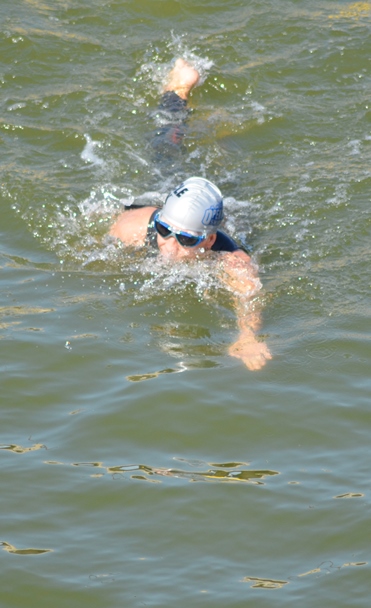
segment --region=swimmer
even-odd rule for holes
[[[218,187],[208,180],[200,177],[190,177],[171,192],[162,208],[148,206],[127,210],[120,214],[111,228],[110,234],[121,241],[125,245],[139,247],[147,246],[156,248],[160,255],[170,260],[190,259],[206,255],[211,251],[218,252],[216,271],[224,282],[235,294],[234,301],[240,333],[235,343],[229,347],[229,354],[242,360],[249,370],[260,370],[272,357],[266,343],[257,339],[256,333],[260,326],[260,316],[258,310],[251,310],[250,301],[260,287],[257,270],[250,257],[234,240],[219,228],[223,218],[223,202],[222,195]],[[190,92],[199,81],[199,72],[183,59],[178,59],[163,89],[162,104],[177,105],[184,109]]]

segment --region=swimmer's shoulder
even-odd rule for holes
[[[234,252],[242,248],[232,237],[231,237],[221,230],[217,230],[216,235],[216,239],[212,247],[212,251],[229,252]]]
[[[156,208],[155,206],[136,206],[138,207],[128,209],[122,212],[117,218],[110,230],[110,235],[121,240],[126,245],[141,246],[145,244],[148,224],[151,217]]]

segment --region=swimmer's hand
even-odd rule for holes
[[[265,342],[261,342],[257,340],[253,332],[248,331],[241,333],[237,341],[229,347],[229,354],[234,357],[241,359],[248,369],[252,371],[261,369],[266,364],[268,360],[272,359],[272,356]]]

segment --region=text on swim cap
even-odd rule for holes
[[[206,226],[211,225],[219,225],[219,224],[223,218],[223,210],[222,205],[217,205],[219,206],[213,206],[205,210],[202,220],[202,224]]]
[[[173,193],[179,198],[186,192],[188,192],[188,188],[184,187],[184,186],[182,183],[180,186],[175,189]]]

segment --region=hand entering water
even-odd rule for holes
[[[272,359],[272,356],[267,346],[264,342],[259,342],[252,332],[248,334],[241,334],[238,340],[234,344],[230,346],[228,351],[231,356],[241,359],[248,369],[252,370],[258,370],[262,368],[268,360]]]

